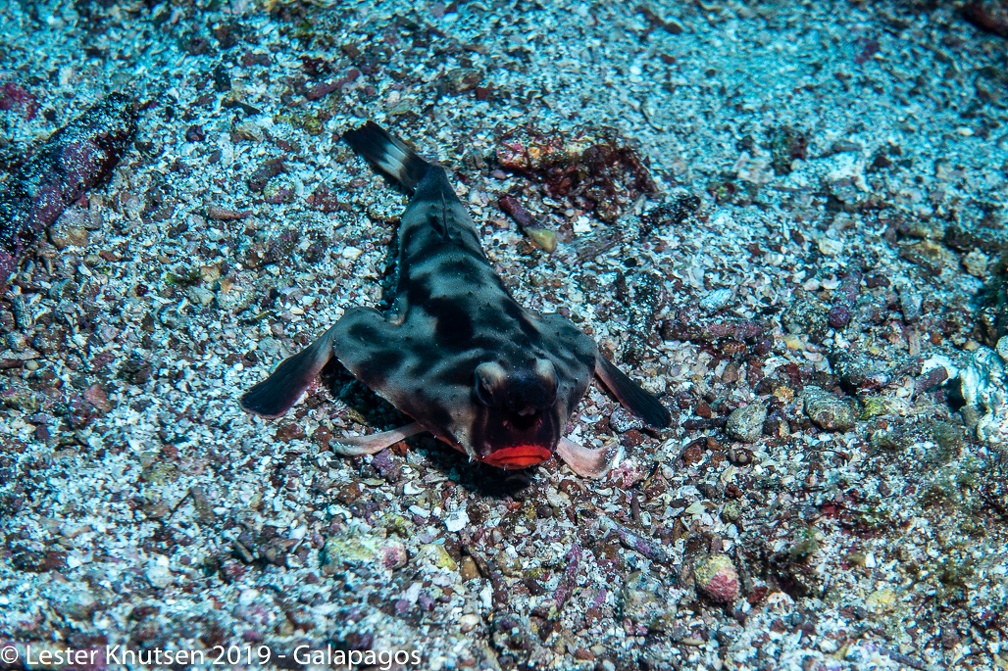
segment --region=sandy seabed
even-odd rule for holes
[[[53,132],[110,90],[134,95],[140,114],[138,133],[110,183],[71,208],[25,256],[0,307],[0,668],[197,667],[567,669],[1008,669],[1006,387],[1005,204],[1008,197],[1006,40],[967,21],[956,2],[626,3],[225,3],[207,2],[0,4],[0,158],[8,173]],[[524,307],[567,315],[674,411],[673,428],[654,433],[594,386],[571,419],[569,436],[592,447],[618,443],[625,455],[605,479],[584,481],[559,462],[515,474],[476,464],[426,436],[371,457],[345,460],[328,448],[333,436],[391,428],[407,421],[344,373],[335,370],[284,418],[267,422],[242,412],[237,397],[354,306],[387,306],[397,219],[407,201],[338,141],[341,132],[372,117],[448,168],[505,283]],[[504,196],[530,216],[525,231],[500,206]],[[516,142],[546,163],[508,161]]]

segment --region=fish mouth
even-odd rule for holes
[[[544,418],[542,411],[538,409],[534,409],[522,412],[517,412],[509,417],[503,417],[501,420],[501,425],[505,430],[515,432],[531,432],[538,431],[543,426]]]
[[[517,445],[512,447],[500,448],[480,458],[484,462],[496,467],[504,469],[521,469],[539,464],[552,458],[552,451],[539,445]]]

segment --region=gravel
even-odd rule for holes
[[[0,158],[8,176],[59,127],[114,89],[134,96],[139,112],[137,135],[107,184],[76,203],[25,253],[0,302],[0,648],[100,650],[94,669],[116,664],[115,651],[234,650],[265,666],[300,667],[327,660],[403,668],[992,669],[1008,665],[1004,612],[1008,612],[1008,459],[1004,438],[1008,146],[1002,1],[959,3],[418,3],[237,0],[229,3],[0,3]],[[515,474],[476,464],[427,436],[370,458],[341,459],[327,447],[334,436],[390,429],[408,421],[341,370],[333,370],[284,417],[267,422],[242,413],[237,397],[354,306],[388,307],[397,219],[407,201],[340,144],[339,134],[371,117],[445,165],[476,222],[487,254],[520,304],[567,316],[674,411],[674,426],[657,434],[625,414],[604,390],[593,386],[573,416],[567,435],[589,447],[618,446],[624,456],[605,479],[583,481],[558,462]],[[511,169],[498,158],[515,137],[557,149],[548,165]],[[765,410],[761,431],[738,431],[738,413]]]

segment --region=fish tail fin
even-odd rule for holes
[[[430,165],[403,142],[389,133],[379,125],[369,120],[361,127],[345,132],[342,137],[353,149],[383,174],[399,183],[408,190],[413,190],[426,173]]]

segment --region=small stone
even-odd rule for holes
[[[653,577],[646,576],[639,571],[630,574],[618,597],[618,602],[622,617],[644,626],[651,630],[663,631],[669,627],[676,615],[678,599],[670,597],[669,590]]]
[[[842,253],[844,246],[843,242],[834,238],[823,236],[816,241],[819,251],[825,256],[833,257]]]
[[[863,175],[860,166],[850,165],[841,166],[839,170],[829,175],[824,186],[829,197],[846,212],[859,212],[868,204],[871,194],[866,190]],[[837,155],[840,156],[849,156],[849,154]]]
[[[980,409],[975,406],[967,405],[960,410],[964,426],[971,432],[976,430],[982,418],[982,413]]]
[[[901,310],[904,317],[904,321],[909,324],[915,322],[920,316],[923,303],[923,297],[920,292],[913,289],[909,283],[901,283],[898,287]]]
[[[101,412],[106,413],[111,410],[111,404],[109,403],[107,394],[101,387],[96,384],[90,386],[84,391],[83,396],[89,403]]]
[[[950,266],[954,261],[956,255],[943,245],[929,240],[921,240],[923,241],[900,245],[900,256],[911,262],[924,268],[934,275],[940,275],[943,269]]]
[[[252,212],[247,210],[236,210],[213,204],[206,206],[206,218],[217,221],[236,221],[245,219],[252,216]]]
[[[237,125],[234,130],[234,136],[239,140],[257,142],[261,142],[264,138],[263,130],[254,120],[246,119]]]
[[[989,257],[978,249],[972,249],[963,259],[963,266],[970,275],[982,279],[986,279],[989,262]]]
[[[306,133],[313,136],[320,135],[324,127],[324,124],[322,120],[316,116],[307,116],[302,119],[301,126]]]
[[[833,371],[839,378],[842,383],[855,389],[859,392],[879,389],[889,384],[892,376],[886,363],[865,353],[842,350],[830,356]]]
[[[200,279],[204,282],[215,282],[221,279],[220,265],[201,265],[199,271]]]
[[[158,561],[147,569],[145,574],[148,581],[153,587],[162,589],[173,583],[173,576],[168,566],[160,561]]]
[[[81,584],[77,587],[71,587],[66,593],[60,594],[58,598],[52,598],[50,602],[55,610],[62,615],[69,618],[82,621],[88,620],[95,611],[99,609],[100,605],[93,595]]]
[[[735,409],[728,417],[726,428],[727,433],[734,439],[747,443],[756,442],[760,438],[767,415],[767,408],[761,401],[756,401],[746,406]]]
[[[469,524],[469,518],[464,508],[454,511],[445,518],[445,525],[448,531],[454,533],[459,532]]]
[[[727,523],[737,523],[742,516],[742,509],[741,505],[738,501],[732,500],[725,503],[721,513],[721,518]]]
[[[267,360],[272,360],[280,358],[282,346],[280,341],[276,338],[268,336],[259,341],[258,352]]]
[[[15,325],[22,331],[27,331],[33,328],[34,324],[34,317],[31,310],[28,307],[23,295],[19,293],[15,293],[11,299],[11,311]]]
[[[557,248],[557,236],[555,231],[549,229],[537,228],[528,228],[524,231],[534,243],[548,253],[552,253]]]
[[[730,603],[739,597],[739,577],[731,559],[726,554],[715,554],[699,559],[694,567],[694,576],[697,589],[713,601],[719,603]]]
[[[345,537],[334,537],[327,540],[323,546],[321,563],[323,567],[339,568],[339,565],[360,566],[371,564],[379,564],[388,569],[400,568],[407,563],[408,555],[404,544],[397,540],[384,538],[375,535],[349,534]]]
[[[203,141],[206,136],[204,129],[199,125],[194,124],[189,127],[185,133],[185,137],[188,142],[198,143]]]
[[[805,334],[812,342],[821,342],[826,335],[828,328],[827,315],[828,307],[812,294],[807,293],[793,303],[781,316],[781,321],[787,333],[795,335]]]
[[[160,485],[167,482],[174,482],[179,477],[178,467],[174,463],[162,461],[155,461],[140,471],[140,477],[143,481],[153,485]]]
[[[924,219],[913,217],[899,223],[899,229],[900,234],[918,239],[939,240],[943,238],[945,233],[944,226],[940,223],[932,219]]]
[[[896,601],[896,594],[893,589],[886,587],[877,590],[867,597],[865,601],[865,605],[868,610],[877,613],[881,613],[891,611]]]
[[[630,413],[621,406],[617,406],[611,415],[609,421],[610,428],[617,433],[623,434],[635,429],[639,431],[644,428],[644,424],[637,416]]]
[[[808,386],[803,393],[804,410],[811,421],[819,427],[827,431],[844,432],[854,427],[855,417],[851,404],[818,387]]]
[[[912,447],[913,442],[912,435],[902,425],[890,426],[886,428],[880,428],[871,432],[869,439],[870,444],[875,450],[896,453],[901,453],[906,451]]]
[[[269,180],[264,186],[262,192],[265,201],[271,204],[278,204],[292,201],[295,194],[294,189],[285,176],[277,176]]]
[[[77,246],[83,246],[87,245],[89,237],[86,229],[81,224],[79,220],[74,220],[66,215],[56,220],[48,229],[48,236],[54,247],[60,250],[64,249],[72,245]]]
[[[745,466],[753,462],[754,455],[752,451],[744,448],[740,449],[733,449],[728,452],[729,461],[736,466]]]
[[[463,633],[467,633],[479,626],[481,621],[478,615],[471,613],[463,614],[459,620],[460,629]]]
[[[731,289],[727,288],[720,288],[711,292],[706,296],[700,300],[699,304],[702,309],[708,312],[714,312],[724,307],[732,297],[733,293]]]
[[[460,574],[463,581],[469,581],[481,577],[476,561],[469,555],[462,557],[460,569]]]
[[[390,569],[400,568],[406,565],[408,558],[408,553],[404,544],[396,540],[389,540],[381,547],[380,552],[381,562],[384,567]]]
[[[860,419],[866,420],[881,415],[905,415],[910,408],[910,404],[904,399],[896,397],[886,396],[871,396],[864,399],[864,405],[860,414]]]
[[[451,571],[457,570],[457,563],[446,550],[443,544],[437,543],[433,543],[422,546],[421,554],[426,557],[427,561],[437,567]]]
[[[252,292],[242,290],[238,291],[226,290],[224,288],[225,283],[222,281],[222,288],[215,296],[216,304],[221,310],[234,313],[238,313],[247,308],[255,297]],[[260,344],[260,349],[262,348],[262,344]]]
[[[852,316],[849,308],[842,305],[835,306],[829,311],[827,320],[831,328],[839,330],[847,326]]]
[[[821,545],[814,531],[807,529],[797,535],[795,543],[789,549],[789,555],[792,560],[807,563],[808,559],[820,551]]]
[[[965,444],[962,426],[949,422],[936,422],[932,427],[932,438],[935,444],[935,448],[928,456],[931,462],[940,465],[947,463],[961,454]]]
[[[960,370],[960,390],[966,405],[962,410],[964,422],[975,431],[979,440],[997,445],[1008,444],[1008,369],[1005,358],[1008,354],[1008,336],[1004,336],[998,342],[995,351],[981,345],[974,351],[968,364]]]
[[[195,286],[187,288],[187,297],[192,304],[199,305],[205,307],[211,304],[216,299],[216,294],[205,287],[199,286]]]

